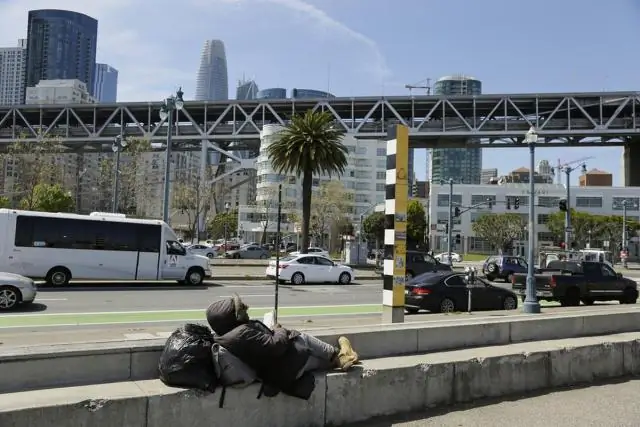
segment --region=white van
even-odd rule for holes
[[[35,279],[45,279],[48,284],[58,286],[67,285],[71,279],[88,280],[114,280],[133,281],[176,280],[181,283],[199,286],[210,273],[209,260],[204,256],[189,254],[179,241],[172,229],[164,221],[154,220],[131,219],[119,214],[95,213],[86,215],[24,211],[0,208],[0,271],[18,274]]]

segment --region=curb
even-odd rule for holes
[[[207,281],[219,281],[223,280],[232,281],[240,281],[244,280],[249,281],[266,281],[273,280],[263,276],[241,276],[237,275],[231,276],[219,276],[213,275],[212,277],[204,279]],[[355,283],[362,281],[380,281],[382,277],[376,277],[371,276],[367,277],[360,277],[356,278]]]

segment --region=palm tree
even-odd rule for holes
[[[301,252],[306,253],[309,246],[309,231],[311,211],[312,181],[314,175],[322,175],[343,174],[347,164],[347,149],[342,142],[343,133],[334,126],[335,118],[328,112],[308,111],[303,115],[294,115],[291,119],[289,125],[281,131],[276,139],[267,149],[267,153],[275,171],[281,174],[302,176],[302,245]]]

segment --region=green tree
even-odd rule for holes
[[[11,201],[7,198],[8,197],[0,196],[0,208],[7,208],[11,207]]]
[[[315,237],[318,245],[324,246],[324,239],[338,223],[345,213],[349,211],[353,199],[352,195],[346,191],[343,184],[339,181],[330,181],[320,185],[318,189],[314,192],[311,207],[311,213],[310,234]]]
[[[225,224],[226,226],[226,237],[229,238],[236,235],[238,222],[238,211],[232,211],[228,213],[219,213],[208,223],[208,231],[212,239],[220,239],[225,237]]]
[[[68,190],[67,192],[60,184],[37,184],[30,195],[22,200],[21,207],[28,210],[47,212],[72,212],[74,208],[74,199]]]
[[[335,118],[329,112],[313,111],[308,110],[304,115],[293,115],[289,124],[278,134],[274,142],[267,147],[267,154],[274,168],[278,173],[288,175],[292,174],[302,178],[302,201],[301,252],[306,253],[309,243],[312,195],[312,186],[313,176],[323,175],[342,174],[347,166],[347,149],[342,142],[343,133],[335,123]]]
[[[376,241],[379,243],[384,241],[385,225],[385,216],[384,212],[375,212],[367,216],[363,221],[363,227],[367,240]]]
[[[525,220],[518,214],[508,213],[502,214],[487,214],[480,217],[472,224],[472,229],[476,236],[486,240],[491,245],[504,251],[507,249],[513,240],[521,238],[525,224]]]
[[[407,239],[408,243],[412,243],[414,245],[424,243],[427,225],[426,216],[424,206],[417,200],[412,200],[408,202],[407,211]]]
[[[572,239],[578,248],[586,247],[586,243],[590,241],[593,243],[600,244],[604,241],[608,241],[610,250],[616,250],[622,239],[622,216],[618,215],[604,216],[606,215],[595,215],[578,211],[571,209],[571,225],[573,230]],[[555,240],[559,242],[564,241],[565,219],[565,212],[560,211],[549,215],[546,225],[549,230],[554,236]],[[629,237],[633,236],[640,226],[636,221],[627,220],[627,229]]]

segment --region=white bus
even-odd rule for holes
[[[127,218],[123,215],[96,213],[86,215],[24,211],[0,208],[0,271],[15,273],[35,279],[45,279],[48,285],[59,286],[67,285],[71,279],[90,280],[111,280],[134,281],[175,280],[183,284],[198,285],[210,275],[209,260],[204,256],[189,254],[179,242],[173,230],[163,221]]]

